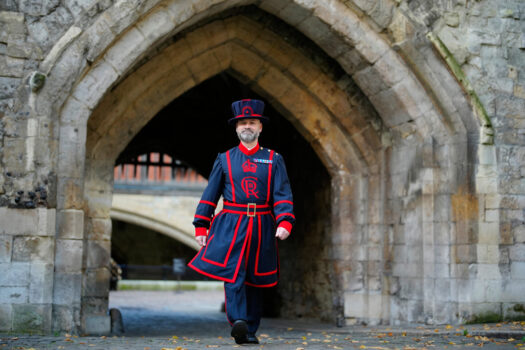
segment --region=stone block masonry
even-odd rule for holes
[[[7,331],[13,330],[49,332],[51,328],[51,316],[53,292],[54,258],[55,252],[55,210],[42,208],[29,210],[12,209],[0,207],[0,272],[0,331]]]

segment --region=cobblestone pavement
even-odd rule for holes
[[[263,319],[258,336],[262,344],[241,346],[235,344],[229,334],[229,326],[226,322],[224,313],[219,312],[223,297],[223,291],[173,292],[118,291],[110,294],[110,307],[116,307],[122,311],[126,336],[110,336],[104,337],[58,334],[45,336],[21,334],[0,334],[0,350],[9,349],[66,349],[79,350],[84,349],[95,350],[130,349],[130,350],[195,349],[219,348],[224,349],[241,348],[285,349],[432,349],[476,349],[482,347],[486,349],[525,349],[525,322],[508,323],[484,325],[421,327],[412,326],[402,327],[378,326],[349,326],[338,328],[332,325],[309,320]]]

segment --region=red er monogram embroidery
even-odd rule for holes
[[[257,187],[257,178],[253,177],[246,177],[242,179],[241,185],[243,190],[246,194],[246,197],[249,198],[253,195],[254,197],[259,198],[257,194],[258,194]]]
[[[257,166],[256,164],[250,161],[250,159],[247,159],[242,165],[243,171],[246,172],[256,172]]]

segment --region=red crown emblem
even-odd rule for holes
[[[250,162],[250,161],[248,158],[242,165],[244,173],[245,172],[256,172],[257,166],[255,163]]]

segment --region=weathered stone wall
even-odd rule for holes
[[[525,286],[525,210],[525,61],[525,4],[523,1],[478,1],[474,2],[456,1],[441,5],[439,11],[444,15],[427,18],[429,25],[447,45],[463,69],[491,118],[495,131],[494,146],[481,146],[477,154],[476,165],[477,176],[476,187],[480,199],[478,203],[478,235],[456,232],[457,243],[470,243],[468,258],[462,258],[460,249],[456,251],[456,258],[469,263],[468,267],[461,263],[462,276],[476,274],[478,281],[458,290],[458,296],[463,289],[477,290],[479,294],[463,299],[472,306],[462,311],[462,317],[468,318],[489,314],[510,317],[525,317],[524,313],[515,311],[514,306],[520,299]],[[513,281],[509,285],[501,281]]]
[[[525,4],[520,0],[480,1],[381,0],[313,1],[272,0],[252,1],[217,0],[143,1],[1,1],[0,5],[0,263],[4,273],[0,278],[0,329],[85,330],[94,325],[107,325],[107,265],[110,236],[111,168],[124,139],[129,140],[150,117],[149,110],[158,109],[189,88],[222,71],[232,70],[286,116],[317,152],[331,179],[330,258],[334,314],[340,322],[460,322],[490,313],[506,317],[524,317],[512,305],[524,302],[525,270],[525,92]],[[259,18],[223,20],[201,31],[192,26],[236,6],[252,4],[301,33],[339,66],[340,76],[332,76],[317,60],[297,47],[298,41],[275,35],[276,26]],[[479,135],[480,115],[472,100],[425,36],[432,30],[452,52],[492,121],[494,142],[485,134]],[[161,76],[176,71],[178,80],[162,82]],[[143,91],[129,84],[139,79],[150,89]],[[108,121],[97,110],[99,104],[108,110]],[[242,58],[231,54],[233,48],[243,51]],[[167,57],[178,66],[168,70]],[[40,78],[36,71],[47,75],[43,87]],[[190,28],[183,38],[175,35]],[[174,37],[174,45],[162,51]]]

